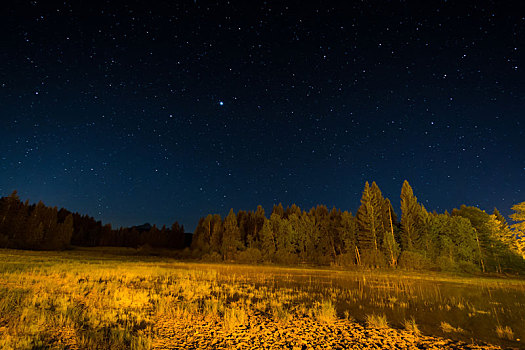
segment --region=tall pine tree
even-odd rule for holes
[[[421,207],[418,205],[417,200],[409,183],[405,180],[402,186],[401,195],[401,212],[402,210],[401,226],[402,230],[401,235],[401,242],[404,250],[414,250],[420,238],[420,232],[418,228],[420,216]]]
[[[241,237],[241,233],[239,228],[237,224],[237,217],[232,208],[227,216],[224,221],[224,227],[222,241],[222,246],[221,251],[223,255],[223,260],[229,260],[234,259],[236,255],[238,250],[242,247]]]
[[[379,238],[381,227],[381,210],[382,206],[377,197],[372,191],[368,182],[366,181],[361,200],[361,204],[356,215],[358,226],[358,245],[361,250],[379,250],[380,245]]]

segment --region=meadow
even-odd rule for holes
[[[404,341],[414,342],[425,337],[427,344],[442,338],[460,342],[520,348],[525,335],[525,281],[511,278],[483,278],[432,273],[413,273],[393,270],[389,271],[328,269],[183,262],[171,258],[139,255],[136,249],[87,248],[61,252],[0,250],[0,349],[134,349],[198,347],[225,348],[232,344],[242,348],[244,334],[250,333],[260,341],[261,347],[271,348],[271,342],[286,328],[294,332],[308,331],[308,327],[320,327],[319,332],[326,332],[326,341],[343,336],[348,329],[363,333],[363,339],[381,334],[394,334]],[[307,341],[279,339],[292,348],[309,348]],[[369,333],[370,329],[384,329],[386,333]],[[268,340],[258,339],[268,334]]]

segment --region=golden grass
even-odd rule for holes
[[[497,326],[496,331],[496,333],[498,337],[503,339],[514,340],[514,333],[510,326],[501,327],[503,326]]]
[[[465,332],[462,328],[458,327],[454,327],[448,323],[443,321],[440,324],[440,326],[441,330],[445,333],[463,333]]]
[[[417,324],[414,318],[413,317],[409,319],[405,319],[403,323],[404,329],[408,331],[413,333],[415,336],[419,336],[421,333]]]
[[[494,317],[496,308],[487,308],[485,303],[475,305],[465,296],[444,294],[435,282],[453,280],[455,287],[462,279],[450,276],[428,275],[430,283],[424,284],[424,276],[363,271],[347,271],[240,265],[185,263],[168,258],[136,256],[134,249],[117,249],[97,248],[62,252],[40,252],[0,250],[0,349],[60,348],[79,349],[149,349],[156,340],[159,324],[169,324],[169,320],[181,320],[189,324],[205,320],[227,332],[249,326],[250,315],[261,315],[283,324],[297,317],[309,317],[324,323],[337,322],[337,309],[342,303],[351,307],[352,316],[375,328],[388,328],[387,315],[395,327],[402,326],[415,334],[420,330],[413,318],[403,319],[415,305],[426,313],[456,311],[468,313],[474,317]],[[525,282],[513,280],[470,280],[478,290],[516,290],[519,295],[525,291]],[[515,330],[506,327],[496,331],[498,338],[521,337],[520,329],[508,322],[509,317],[523,309],[525,305],[498,303],[497,310]],[[463,329],[435,319],[436,329],[441,328],[445,332],[462,333]],[[338,310],[345,319],[352,319],[348,309]],[[404,316],[396,323],[392,315],[400,311]],[[416,315],[420,323],[423,315]]]
[[[368,327],[380,329],[389,328],[389,325],[387,321],[386,315],[382,315],[370,314],[366,316],[366,322]]]
[[[327,299],[317,304],[314,313],[315,317],[321,322],[330,323],[336,320],[337,316],[335,307],[332,302],[331,300]]]

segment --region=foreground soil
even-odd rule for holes
[[[487,344],[473,344],[447,339],[414,334],[404,330],[388,328],[378,329],[364,326],[355,322],[339,319],[332,322],[321,322],[308,318],[294,319],[283,322],[275,322],[265,316],[251,316],[245,325],[237,326],[230,330],[226,330],[220,322],[180,318],[176,319],[172,318],[159,319],[155,327],[158,332],[153,343],[153,349],[295,349],[469,349],[501,349],[501,347]]]

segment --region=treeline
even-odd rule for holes
[[[218,213],[201,218],[192,237],[191,250],[179,256],[199,258],[210,261],[236,261],[254,263],[303,264],[403,268],[474,272],[498,272],[525,271],[525,202],[512,206],[515,213],[510,216],[517,223],[510,226],[496,208],[491,215],[475,207],[465,206],[441,214],[428,212],[417,200],[406,180],[401,189],[401,218],[397,216],[389,199],[384,197],[376,183],[365,184],[359,208],[355,214],[321,205],[306,211],[295,205],[284,208],[281,204],[275,205],[269,218],[261,206],[254,211],[232,211],[223,219]],[[72,245],[92,247],[96,246],[141,247],[180,249],[185,247],[185,229],[176,222],[169,228],[146,225],[115,229],[86,215],[46,206],[41,202],[34,204],[21,202],[15,190],[9,197],[0,198],[0,248],[35,249],[65,249]]]
[[[180,249],[184,248],[184,227],[175,222],[170,228],[163,227],[159,229],[154,225],[148,226],[113,229],[109,223],[105,225],[91,217],[77,213],[73,213],[63,208],[47,207],[41,201],[36,204],[29,204],[28,201],[22,203],[15,190],[10,196],[0,198],[0,248],[55,250],[65,249],[72,245],[89,247],[98,246],[107,246],[130,247],[149,246],[153,248],[159,248]]]
[[[232,209],[224,220],[217,214],[201,218],[193,235],[192,246],[194,254],[206,260],[240,261],[253,263],[270,262],[285,264],[307,263],[321,265],[336,265],[345,266],[358,265],[376,268],[389,267],[400,267],[412,269],[459,270],[470,272],[490,272],[523,271],[525,267],[524,260],[525,246],[519,224],[510,227],[503,216],[495,209],[491,215],[475,207],[464,206],[449,213],[430,213],[417,200],[409,183],[404,181],[401,192],[401,220],[397,217],[389,199],[384,197],[376,183],[365,183],[360,206],[355,216],[351,212],[331,209],[321,205],[304,212],[296,204],[284,209],[281,204],[274,206],[271,215],[267,218],[263,208],[259,205],[256,211],[240,211],[236,214]],[[511,217],[518,221],[525,221],[525,202],[512,207],[518,212]]]

